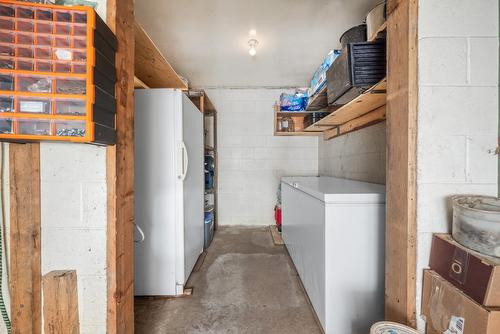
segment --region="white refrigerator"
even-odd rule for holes
[[[187,280],[199,256],[203,252],[204,236],[204,168],[203,115],[182,91],[173,89],[141,89],[135,91],[135,220],[136,227],[135,239],[135,296],[173,296],[182,294]]]

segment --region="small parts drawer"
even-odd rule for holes
[[[18,96],[0,95],[0,113],[5,113],[9,112],[18,113],[53,114],[55,115],[74,116],[86,116],[87,114],[86,99],[65,99],[48,97]]]
[[[85,137],[86,133],[86,125],[85,121],[52,120],[33,118],[21,118],[17,119],[13,118],[0,118],[0,134],[13,134],[29,136],[46,136],[69,137]]]
[[[45,93],[71,95],[86,95],[86,84],[88,82],[84,79],[41,76],[32,76],[16,74],[12,75],[7,74],[5,75],[0,75],[0,90],[5,91],[12,91],[36,93]]]

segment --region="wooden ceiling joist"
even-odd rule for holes
[[[135,75],[139,82],[144,83],[138,86],[144,88],[144,85],[150,88],[175,88],[185,90],[189,89],[188,88],[184,81],[178,75],[139,23],[135,20],[134,24],[135,44],[135,60],[134,64],[135,70]]]

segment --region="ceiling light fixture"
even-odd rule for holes
[[[250,47],[249,51],[249,55],[253,57],[255,56],[257,52],[256,48],[259,42],[255,39],[250,39],[248,42],[249,47]]]

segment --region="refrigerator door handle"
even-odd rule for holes
[[[139,233],[141,237],[141,239],[139,240],[134,240],[134,243],[141,243],[145,241],[145,235],[143,231],[140,227],[139,225],[134,222],[134,224],[133,222],[135,228],[136,228]]]
[[[184,181],[186,177],[188,171],[189,161],[188,155],[187,148],[184,142],[183,141],[181,142],[182,148],[182,173],[179,178],[182,180],[180,181]]]

